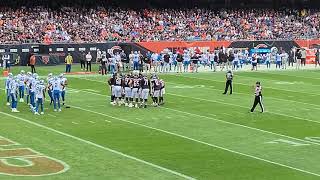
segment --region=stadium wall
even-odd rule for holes
[[[282,49],[287,52],[291,52],[292,47],[304,47],[308,49],[316,48],[320,48],[320,40],[298,40],[294,41],[194,41],[190,42],[186,41],[162,42],[153,42],[125,43],[117,42],[95,43],[68,43],[52,44],[48,45],[44,44],[32,44],[10,45],[0,45],[0,56],[9,55],[11,60],[10,60],[12,64],[21,65],[26,65],[31,54],[35,54],[37,58],[37,65],[54,65],[64,63],[64,59],[68,52],[73,55],[75,62],[79,62],[81,58],[84,58],[84,54],[91,50],[94,61],[96,58],[96,52],[98,48],[103,51],[108,50],[112,52],[124,50],[127,55],[132,51],[140,51],[144,54],[148,51],[160,53],[163,49],[178,50],[182,50],[188,48],[203,50],[212,50],[223,47],[227,48],[248,49],[249,51],[253,49],[269,49],[275,48],[279,50]],[[314,57],[312,50],[308,50],[308,63],[312,62]]]

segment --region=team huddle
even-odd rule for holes
[[[149,95],[151,96],[153,101],[152,105],[156,107],[160,105],[164,104],[165,84],[163,80],[158,78],[158,77],[155,73],[149,79],[146,74],[139,73],[135,71],[134,72],[126,75],[122,75],[116,72],[108,81],[108,83],[111,87],[111,105],[117,105],[121,106],[123,104],[128,107],[145,108],[147,107],[147,103]]]
[[[44,114],[44,103],[47,91],[50,98],[50,105],[54,104],[54,111],[61,111],[61,105],[60,101],[62,100],[62,105],[64,105],[65,101],[66,88],[67,84],[67,77],[66,79],[62,73],[58,76],[54,76],[51,72],[47,78],[47,82],[39,77],[38,74],[29,72],[26,73],[22,70],[16,77],[10,72],[5,82],[5,88],[7,99],[7,105],[10,106],[11,104],[11,112],[20,112],[17,110],[18,102],[18,98],[20,103],[26,102],[29,105],[31,112],[37,115]]]

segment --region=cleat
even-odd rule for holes
[[[42,112],[39,114],[44,115],[44,112]]]
[[[138,108],[138,104],[135,104],[135,108]]]
[[[8,102],[5,104],[8,106],[10,106],[10,103]]]
[[[22,104],[24,101],[24,99],[22,97],[21,100]]]
[[[57,112],[57,109],[54,109],[54,112]]]
[[[12,112],[16,112],[14,113],[20,112],[18,110],[14,108],[13,110],[12,108]]]
[[[37,112],[33,113],[36,115],[41,115]]]
[[[125,106],[128,107],[128,103],[125,103]]]
[[[129,107],[132,108],[133,106],[132,102],[131,104],[130,102]]]
[[[58,109],[59,112],[61,112],[61,109]]]

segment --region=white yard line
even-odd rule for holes
[[[22,121],[36,126],[42,128],[56,133],[79,141],[85,143],[99,148],[113,153],[127,158],[133,160],[137,161],[144,164],[148,165],[160,170],[170,173],[183,178],[186,179],[194,180],[195,178],[185,175],[176,171],[171,170],[161,166],[151,163],[135,157],[128,155],[110,148],[103,146],[100,145],[87,140],[82,139],[78,137],[65,133],[49,127],[34,122],[26,119],[3,112],[0,111],[0,114],[17,119]]]
[[[58,117],[54,115],[48,113],[47,115],[53,117]]]
[[[199,100],[202,101],[218,103],[232,106],[244,108],[248,110],[249,112],[250,107],[247,107],[240,105],[229,103],[213,100],[205,99],[201,98],[193,97],[186,96],[172,93],[167,93],[166,91],[166,95],[167,94],[175,96],[182,97],[186,98]],[[305,118],[303,118],[295,116],[284,114],[277,112],[272,111],[269,111],[265,113],[275,114],[278,115],[292,118],[301,120],[306,121],[312,122],[320,124],[320,121],[313,120]]]
[[[249,110],[249,107],[247,107],[240,105],[229,103],[213,100],[204,99],[200,98],[185,96],[172,93],[167,93],[166,91],[166,94],[177,96],[178,96],[191,99],[205,101],[209,102],[213,102],[227,105],[239,107],[244,108]],[[317,123],[319,123],[320,125],[320,121],[310,120],[312,119],[303,118],[295,116],[279,113],[273,111],[267,112],[267,113],[279,115],[301,120],[306,121]],[[90,93],[91,94],[99,95],[102,96],[106,96],[107,98],[107,95],[104,95],[96,93]],[[102,83],[103,82],[95,80],[91,80],[89,81],[94,81]],[[85,93],[89,93],[90,92],[87,92]]]
[[[210,117],[187,112],[178,110],[172,108],[162,107],[162,108],[189,115],[197,116],[200,117],[217,121],[217,122],[224,123],[236,126],[240,126],[241,127],[258,131],[262,132],[279,136],[285,137],[291,139],[293,139],[299,141],[313,144],[318,145],[320,145],[320,143],[318,143],[301,139],[285,135],[264,130],[252,127],[239,124],[230,122],[228,121],[221,120],[217,118]],[[107,95],[97,94],[98,93],[94,94],[98,96],[103,96],[107,97]],[[136,122],[126,121],[128,120],[121,120],[123,121],[136,124],[134,123]],[[87,111],[86,110],[80,107],[77,108]],[[204,99],[197,98],[197,99],[202,100]],[[184,116],[184,117],[189,118],[188,116]],[[181,96],[183,95],[175,95],[177,96]],[[91,110],[88,110],[88,112],[91,112]],[[97,114],[101,114],[103,113],[98,113],[97,111]],[[111,117],[112,119],[112,116],[108,116],[106,117]],[[70,107],[74,107],[76,106],[72,106]],[[137,124],[139,124],[140,123],[135,123]],[[182,96],[184,97],[186,97],[186,96]],[[179,115],[182,116],[184,115]],[[316,122],[319,123],[320,123],[320,122]],[[211,115],[213,115],[212,113]]]
[[[269,160],[261,158],[251,155],[226,148],[216,145],[212,144],[202,141],[198,140],[182,135],[168,131],[161,129],[138,123],[123,119],[112,116],[102,113],[90,110],[75,106],[71,106],[71,107],[85,111],[103,116],[104,116],[115,119],[121,121],[151,129],[168,134],[186,139],[192,141],[212,147],[220,149],[236,154],[252,158],[258,160],[262,161],[276,165],[284,167],[298,171],[313,175],[318,176],[320,177],[320,174],[319,174],[305,170],[287,165],[276,162]],[[297,139],[297,140],[302,141],[304,140]],[[191,113],[187,113],[190,115],[191,115]],[[176,111],[179,112],[183,112],[181,111]],[[308,143],[310,143],[309,140]],[[293,137],[288,137],[291,138]]]
[[[266,88],[271,89],[284,91],[297,93],[310,94],[308,95],[320,96],[320,94],[310,93],[298,91],[295,91],[287,89],[282,89],[270,87],[263,87]],[[195,77],[180,75],[174,75],[178,77],[183,77],[193,79],[204,80],[216,82],[221,82],[225,83],[225,81],[221,81],[212,79],[203,78]],[[247,86],[251,86],[249,85],[244,83],[234,82],[232,83],[234,84],[238,84]]]

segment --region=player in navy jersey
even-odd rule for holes
[[[158,99],[160,95],[161,85],[160,81],[158,77],[157,77],[153,79],[152,82],[152,92],[153,106],[157,107],[159,105],[158,102],[159,104],[159,99]]]
[[[121,106],[122,90],[123,82],[121,77],[118,73],[114,80],[114,92],[115,100],[113,104],[114,105],[119,104],[117,105]]]
[[[142,107],[146,108],[147,106],[147,102],[151,87],[150,84],[150,80],[146,77],[148,76],[143,76],[141,79],[141,83],[140,81],[141,87],[141,99],[142,99],[141,103],[141,107]]]
[[[134,101],[135,105],[134,105],[137,109],[139,106],[139,98],[140,96],[139,92],[140,86],[140,79],[138,75],[136,74],[135,74],[132,80],[132,88],[131,101],[133,102],[135,99],[135,103]]]
[[[125,78],[124,79],[124,90],[125,94],[124,92],[125,96],[125,106],[131,107],[133,106],[131,101],[130,98],[131,100],[132,86],[132,80],[130,74],[127,74]]]
[[[254,111],[256,106],[258,105],[256,104],[259,104],[261,108],[261,113],[265,112],[264,111],[264,107],[262,101],[262,88],[260,82],[256,82],[255,91],[254,93],[255,95],[254,103],[250,111],[251,112],[253,112]]]
[[[109,80],[108,79],[108,84],[110,87],[111,97],[110,95],[111,99],[110,104],[113,105],[114,103],[115,96],[114,95],[114,83],[116,75],[116,74],[115,72]]]
[[[165,84],[163,80],[161,78],[159,82],[160,82],[160,88],[159,101],[159,105],[163,105],[164,104],[164,100],[165,88]]]

